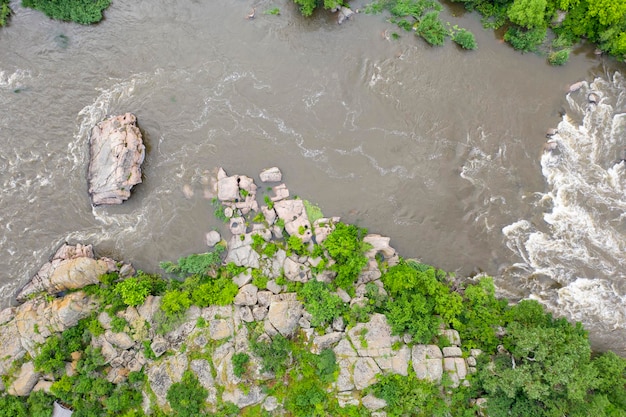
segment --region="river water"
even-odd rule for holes
[[[323,211],[389,236],[399,252],[466,277],[481,272],[494,276],[502,295],[539,298],[556,312],[586,323],[596,347],[626,351],[626,316],[620,303],[626,291],[620,265],[624,265],[623,165],[613,165],[626,140],[614,116],[598,116],[587,122],[592,125],[611,120],[615,141],[605,144],[597,173],[580,164],[576,177],[590,184],[568,193],[578,196],[575,209],[585,211],[584,224],[570,224],[576,233],[557,232],[560,220],[570,207],[557,194],[570,167],[557,174],[549,171],[567,154],[587,154],[592,144],[577,150],[576,138],[586,135],[578,127],[586,112],[588,85],[568,97],[569,84],[599,77],[607,84],[599,87],[612,115],[624,110],[624,98],[612,78],[619,65],[594,55],[591,47],[578,48],[565,68],[551,68],[542,57],[518,54],[480,27],[479,18],[448,5],[443,18],[475,32],[480,50],[465,53],[452,43],[434,49],[407,32],[398,40],[387,39],[396,29],[381,16],[359,15],[340,26],[329,12],[303,19],[290,1],[115,0],[99,25],[87,27],[54,21],[13,1],[11,25],[0,30],[0,282],[5,305],[62,241],[93,243],[99,255],[130,261],[139,269],[158,272],[158,262],[205,250],[204,234],[213,228],[223,229],[203,195],[203,172],[217,166],[254,177],[265,167],[278,165],[291,192],[319,204]],[[132,198],[121,206],[91,208],[85,179],[90,128],[106,116],[130,111],[136,114],[148,146],[143,183],[134,189]],[[579,245],[593,258],[605,236],[582,237],[609,225],[614,249],[598,262],[583,263]],[[566,111],[572,120],[553,141],[559,142],[551,152],[543,152],[547,129],[558,125]],[[612,192],[611,202],[587,205],[598,184]],[[279,6],[279,17],[261,13]],[[596,129],[591,136],[601,139],[608,132]],[[257,12],[254,20],[244,19],[254,6]],[[189,199],[182,192],[186,185],[195,192]],[[362,8],[364,3],[352,2],[352,8]],[[550,251],[535,250],[549,244]]]

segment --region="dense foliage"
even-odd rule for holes
[[[0,27],[6,25],[9,17],[11,13],[11,10],[9,6],[10,2],[10,0],[0,0]]]
[[[82,24],[91,24],[99,22],[103,19],[103,12],[110,4],[110,0],[22,0],[22,6],[33,8],[41,11],[51,18],[66,21],[71,21]]]
[[[583,39],[587,39],[597,44],[601,50],[621,60],[626,59],[626,0],[452,0],[463,3],[470,10],[476,10],[482,14],[485,27],[497,28],[508,25],[504,39],[516,49],[523,51],[538,51],[541,45],[549,53],[549,62],[555,65],[562,65],[567,60],[569,53],[552,54],[565,50]],[[552,30],[556,36],[551,45],[547,44],[547,29]]]
[[[367,234],[367,230],[358,227],[354,225],[348,225],[340,222],[335,225],[335,228],[323,243],[323,246],[336,263],[331,268],[337,272],[337,276],[334,282],[336,286],[346,289],[352,288],[352,285],[361,271],[367,263],[368,259],[364,254],[371,246],[362,241],[363,237]]]
[[[486,277],[452,285],[448,273],[417,261],[401,259],[390,268],[384,259],[375,258],[382,273],[381,282],[370,282],[356,290],[354,283],[369,258],[364,255],[371,247],[363,242],[366,230],[339,222],[323,244],[304,244],[300,238],[266,242],[258,236],[252,239],[256,252],[272,257],[278,250],[321,260],[317,267],[310,267],[313,277],[323,272],[327,278],[337,273],[335,281],[292,282],[282,276],[273,279],[298,295],[319,335],[329,331],[336,320],[348,329],[360,322],[367,322],[373,313],[385,314],[394,334],[412,336],[407,348],[416,343],[437,343],[441,348],[451,343],[439,330],[456,328],[462,340],[463,355],[475,360],[464,384],[456,387],[447,371],[438,382],[418,379],[409,360],[408,375],[384,373],[366,391],[388,402],[384,410],[388,416],[443,416],[474,417],[485,413],[492,417],[527,416],[626,416],[626,360],[610,353],[593,356],[583,326],[552,317],[536,301],[523,301],[513,306],[496,297],[492,278]],[[151,361],[159,361],[149,338],[136,331],[141,326],[124,309],[142,304],[150,294],[162,296],[160,309],[146,326],[154,324],[156,333],[164,334],[190,318],[184,316],[189,306],[230,305],[239,288],[231,279],[244,271],[250,274],[254,283],[264,286],[269,284],[262,268],[250,269],[222,263],[221,250],[182,258],[175,264],[167,263],[165,268],[182,279],[167,279],[140,271],[133,277],[121,279],[116,272],[100,276],[101,283],[85,290],[100,301],[101,309],[66,331],[52,335],[35,350],[35,369],[54,378],[49,395],[39,391],[25,398],[8,395],[0,396],[0,416],[50,417],[51,403],[56,400],[71,406],[76,417],[142,416],[143,394],[154,397],[143,370],[129,373],[124,381],[111,382],[103,348],[91,346],[91,338],[105,332],[97,314],[103,311],[109,314],[107,329],[126,332],[143,345],[143,354]],[[229,361],[234,375],[242,380],[237,387],[244,392],[260,382],[265,394],[275,396],[289,417],[364,417],[372,414],[363,405],[339,405],[335,384],[341,371],[334,350],[327,348],[313,354],[311,341],[302,331],[288,338],[279,333],[270,337],[262,321],[241,324],[242,334],[248,335],[250,350],[234,353]],[[165,395],[171,407],[159,408],[152,399],[152,416],[272,416],[259,404],[240,409],[222,398],[221,386],[217,386],[215,407],[209,410],[206,402],[208,391],[188,368],[180,381],[172,384]],[[197,344],[193,338],[181,344],[180,352],[187,351],[188,359],[207,359],[214,378],[219,369],[212,361],[213,353],[229,340],[211,340]],[[351,305],[341,300],[339,286],[360,300]],[[198,330],[214,325],[201,316],[193,319]],[[273,373],[273,378],[258,382],[256,372]],[[476,398],[486,398],[483,411],[476,403]],[[482,349],[481,356],[469,349]],[[173,354],[160,352],[160,359]],[[70,363],[76,371],[67,373]],[[325,266],[332,259],[336,265]],[[5,377],[5,387],[12,382]],[[16,371],[21,362],[13,363]]]

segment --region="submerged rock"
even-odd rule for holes
[[[141,177],[141,166],[145,157],[145,147],[143,143],[142,135],[136,124],[136,116],[130,113],[122,115],[111,117],[99,123],[92,129],[90,143],[90,158],[88,175],[89,191],[93,205],[107,205],[120,204],[130,197],[131,188],[135,185],[142,182]]]

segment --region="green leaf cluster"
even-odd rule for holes
[[[446,276],[445,272],[425,265],[412,262],[402,261],[397,265],[390,268],[381,278],[385,288],[390,298],[384,308],[384,312],[395,334],[409,332],[419,343],[429,343],[437,333],[441,321],[450,324],[455,324],[462,309],[462,300],[459,294],[450,291],[444,280]]]
[[[364,254],[372,246],[362,241],[363,237],[367,234],[367,229],[359,228],[354,225],[349,225],[339,222],[324,241],[322,245],[336,262],[331,268],[338,273],[334,281],[335,285],[344,289],[350,289],[363,268],[367,265],[368,259]]]
[[[51,18],[66,21],[71,21],[82,24],[91,24],[99,22],[103,19],[103,11],[108,8],[110,4],[110,0],[23,0],[21,5],[41,11]]]
[[[507,352],[499,353],[490,365],[482,367],[479,376],[480,383],[488,397],[487,410],[490,416],[517,416],[528,415],[545,416],[566,415],[575,416],[592,415],[596,416],[625,415],[624,410],[626,399],[624,392],[626,361],[611,353],[602,355],[593,361],[586,333],[579,322],[573,325],[563,319],[556,319],[544,312],[543,307],[533,300],[524,300],[505,313],[506,331],[503,341]]]
[[[213,251],[201,254],[194,254],[180,258],[176,264],[171,262],[161,262],[160,267],[166,271],[166,272],[175,274],[183,278],[189,275],[208,275],[222,264],[222,255],[225,251],[226,248],[222,245],[217,245]]]
[[[177,382],[171,385],[167,393],[166,398],[169,402],[176,416],[183,417],[196,417],[203,414],[205,407],[205,401],[208,395],[208,391],[201,386],[195,374],[190,371],[185,371],[180,382]]]
[[[339,317],[347,311],[348,307],[337,294],[331,292],[329,285],[323,282],[311,280],[304,284],[299,292],[299,296],[303,299],[305,309],[312,315],[311,326],[316,327],[324,326],[332,322],[335,318]]]

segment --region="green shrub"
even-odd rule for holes
[[[478,284],[469,285],[465,290],[464,294],[463,309],[455,326],[458,331],[465,347],[470,348],[479,348],[488,353],[494,352],[500,340],[496,337],[496,330],[504,324],[504,314],[507,304],[507,300],[498,300],[495,296],[495,288],[492,278],[488,277],[481,278]]]
[[[183,278],[189,275],[207,275],[221,265],[222,259],[222,254],[225,250],[225,247],[221,245],[217,245],[213,251],[201,254],[193,254],[186,257],[179,258],[177,264],[170,262],[161,262],[160,267],[169,273],[173,273]]]
[[[570,50],[568,49],[564,49],[562,50],[553,52],[549,55],[548,60],[551,65],[556,66],[561,66],[565,64],[569,60]]]
[[[142,280],[137,277],[130,277],[117,284],[114,291],[120,296],[125,304],[129,306],[136,306],[142,304],[151,291],[151,286],[149,280]]]
[[[112,331],[117,333],[122,332],[124,332],[126,327],[128,326],[128,322],[122,317],[116,316],[114,316],[111,321],[111,329]]]
[[[28,415],[31,417],[51,417],[53,408],[54,397],[41,390],[31,392],[27,398],[28,411],[29,411]]]
[[[42,346],[38,354],[34,359],[34,363],[36,370],[46,373],[56,373],[62,371],[65,366],[65,360],[68,359],[71,352],[68,350],[66,345],[61,337],[57,335],[54,335],[47,338],[45,342]]]
[[[29,416],[27,409],[21,398],[16,396],[6,395],[0,398],[0,417],[25,417]]]
[[[298,295],[303,299],[305,309],[312,315],[311,326],[315,327],[324,326],[332,322],[336,317],[340,317],[347,310],[347,306],[338,295],[331,293],[328,284],[319,281],[311,280],[304,284]]]
[[[166,398],[169,402],[176,416],[181,417],[196,417],[203,414],[205,400],[208,395],[208,391],[201,386],[196,376],[190,371],[185,371],[180,382],[175,383],[171,385],[167,393]]]
[[[309,254],[308,250],[301,238],[296,235],[291,235],[287,240],[287,254],[290,255],[294,253],[300,256],[304,256]]]
[[[335,228],[324,241],[322,245],[336,262],[331,268],[338,273],[334,281],[336,286],[346,289],[351,288],[361,271],[367,265],[368,259],[363,254],[372,247],[362,241],[368,230],[359,228],[353,225],[347,225],[340,222],[335,225]]]
[[[82,24],[90,24],[98,22],[103,19],[103,12],[110,4],[110,0],[23,0],[21,5],[42,11],[51,18],[66,21],[71,21]]]
[[[442,46],[448,33],[443,23],[439,18],[439,12],[433,11],[424,15],[422,19],[419,22],[416,29],[416,33],[425,39],[430,45],[437,46]]]
[[[516,26],[511,26],[506,32],[504,36],[504,40],[510,43],[514,49],[526,52],[534,52],[537,50],[538,46],[542,44],[546,37],[547,31],[546,27],[540,27],[527,30]]]
[[[269,343],[254,340],[251,344],[254,354],[261,358],[262,372],[272,372],[279,378],[284,374],[290,361],[290,354],[292,350],[291,342],[283,336],[279,334],[276,334]]]
[[[10,0],[0,0],[0,27],[5,26],[11,13],[10,4]]]
[[[249,355],[245,353],[235,353],[232,357],[233,368],[233,372],[237,377],[241,377],[245,372],[250,359]]]
[[[478,47],[473,33],[465,29],[462,28],[456,31],[452,37],[452,40],[464,49],[470,50],[474,50]]]
[[[435,383],[429,381],[417,379],[413,373],[408,376],[403,376],[396,374],[386,374],[379,377],[379,381],[368,389],[377,397],[383,399],[387,402],[386,410],[388,416],[410,416],[421,417],[440,416],[447,415],[448,408],[442,397],[440,389]]]
[[[215,279],[206,277],[201,278],[197,277],[191,277],[181,287],[189,292],[191,304],[201,307],[206,307],[210,305],[228,305],[232,303],[239,290],[238,286],[230,278],[220,277]]]
[[[323,417],[328,415],[326,412],[329,399],[326,390],[315,380],[307,379],[289,386],[288,393],[285,402],[285,409],[292,413],[295,417]]]
[[[186,311],[192,304],[189,291],[173,290],[168,290],[163,297],[161,301],[160,309],[169,317],[182,316]]]

